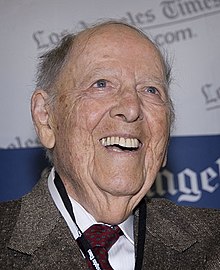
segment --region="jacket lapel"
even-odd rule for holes
[[[32,255],[38,247],[42,245],[46,237],[51,233],[60,217],[60,216],[53,203],[48,190],[47,185],[46,177],[43,176],[42,178],[34,188],[32,192],[25,196],[22,200],[21,209],[10,242],[9,247],[19,251],[27,254]]]
[[[195,235],[195,230],[188,220],[186,218],[179,208],[179,207],[165,199],[153,199],[150,203],[146,199],[147,207],[146,232],[146,238],[149,234],[151,241],[149,244],[149,239],[146,239],[145,244],[145,250],[148,250],[150,244],[154,244],[153,241],[158,241],[168,248],[173,249],[179,252],[183,252],[185,250],[189,248],[197,242]],[[138,223],[139,213],[138,209],[135,213],[135,224],[134,228],[135,242],[135,249],[137,252],[138,228]]]
[[[147,205],[147,231],[158,240],[168,247],[175,250],[179,252],[183,252],[185,250],[189,248],[197,242],[195,235],[196,232],[190,222],[184,215],[181,211],[179,207],[172,203],[164,199],[155,199]]]
[[[32,255],[30,269],[35,269],[32,265],[43,265],[42,269],[61,269],[65,269],[65,265],[70,265],[71,260],[74,269],[86,269],[86,264],[76,242],[70,232],[63,218],[56,207],[52,199],[47,186],[48,170],[42,174],[42,178],[34,188],[32,192],[25,196],[22,200],[21,209],[14,229],[8,247],[25,254]],[[59,268],[58,265],[63,266]]]

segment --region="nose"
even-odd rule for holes
[[[135,90],[129,91],[124,90],[123,93],[118,94],[117,97],[116,104],[111,108],[110,115],[113,118],[117,118],[129,123],[134,122],[138,120],[141,120],[143,117],[141,106],[141,101],[136,91]]]

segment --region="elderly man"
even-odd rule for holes
[[[170,71],[159,50],[142,32],[129,25],[112,21],[94,26],[75,35],[66,36],[60,45],[43,56],[38,74],[38,85],[32,97],[32,114],[36,131],[53,165],[52,171],[44,171],[42,178],[32,192],[18,201],[5,203],[1,207],[1,250],[0,265],[1,269],[112,269],[119,270],[142,269],[220,269],[219,256],[219,226],[215,223],[220,221],[220,216],[217,211],[179,207],[165,200],[146,201],[145,196],[153,183],[158,171],[166,162],[166,155],[172,116],[172,106],[168,93]]]

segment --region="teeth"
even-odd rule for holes
[[[121,137],[119,141],[119,145],[125,147],[126,147],[126,142],[125,138]]]
[[[104,138],[101,140],[101,144],[104,146],[106,146],[106,138]]]
[[[110,141],[112,146],[114,143],[114,137],[111,137]]]
[[[106,145],[111,145],[111,138],[109,137],[107,137]]]
[[[110,137],[102,138],[101,140],[101,144],[104,146],[118,145],[124,147],[133,148],[137,148],[139,147],[139,143],[138,139],[134,138],[130,138],[116,137],[112,136],[114,137]]]

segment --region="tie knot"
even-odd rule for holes
[[[115,226],[110,227],[110,226],[100,224],[97,224],[93,225],[86,230],[84,234],[88,241],[89,241],[92,248],[97,247],[102,247],[106,249],[108,251],[112,246],[118,239],[120,236],[121,235],[123,234],[121,230],[117,225]]]

